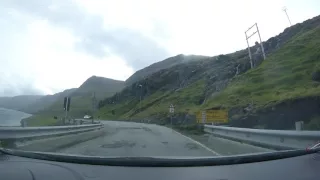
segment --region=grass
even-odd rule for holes
[[[125,82],[99,77],[93,76],[88,79],[77,89],[73,89],[71,93],[69,89],[68,94],[60,94],[62,93],[56,95],[55,102],[45,109],[38,112],[33,116],[27,119],[27,124],[36,126],[43,125],[51,125],[57,123],[53,117],[55,116],[59,119],[65,117],[65,113],[63,107],[63,101],[65,96],[71,96],[71,101],[70,110],[68,113],[68,118],[81,118],[87,115],[93,115],[92,96],[94,92],[98,103],[100,100],[113,95],[115,93],[123,88]],[[66,91],[63,92],[66,93]]]
[[[315,116],[317,117],[313,117],[308,123],[304,125],[304,129],[307,130],[320,130],[320,116]]]
[[[257,108],[261,108],[287,100],[311,96],[320,96],[320,83],[312,81],[312,73],[320,69],[320,27],[303,34],[298,35],[286,44],[286,45],[270,56],[258,67],[249,71],[233,80],[224,91],[214,98],[209,100],[205,106],[208,107],[222,106],[229,107],[244,106],[252,102]]]
[[[209,92],[206,88],[210,87],[210,83],[207,78],[219,72],[220,68],[227,68],[223,62],[231,66],[232,62],[225,59],[209,71],[204,72],[205,76],[199,76],[199,79],[183,88],[177,90],[162,88],[166,86],[168,82],[172,83],[172,78],[168,78],[168,81],[161,81],[157,84],[160,88],[151,94],[144,97],[140,103],[139,97],[135,94],[134,90],[129,89],[124,93],[122,100],[112,104],[106,104],[100,109],[98,113],[101,118],[108,119],[127,119],[140,119],[148,117],[152,117],[160,120],[167,117],[170,103],[175,106],[175,113],[184,113],[193,114],[199,110],[216,107],[220,107],[229,109],[237,107],[244,107],[249,104],[253,104],[253,109],[258,110],[283,102],[300,98],[309,97],[320,96],[320,83],[312,80],[312,73],[320,70],[320,27],[299,33],[292,38],[278,50],[274,53],[268,55],[267,59],[263,61],[261,65],[238,76],[233,78],[225,89],[213,96],[204,95]],[[236,57],[245,58],[245,52],[238,52]],[[160,76],[167,77],[162,74]]]
[[[65,117],[65,112],[63,109],[63,99],[60,99],[48,108],[28,118],[26,118],[28,126],[50,126],[58,123],[56,119],[52,118],[55,116],[59,119]],[[84,117],[84,115],[88,114],[92,115],[92,103],[91,96],[87,95],[88,96],[75,96],[71,98],[71,103],[70,110],[68,113],[68,117],[71,118],[80,118]]]
[[[172,128],[177,131],[181,132],[182,133],[186,133],[190,135],[190,134],[197,135],[201,135],[205,133],[204,131],[204,127],[202,125],[198,124],[193,124],[191,125],[175,125],[170,128]]]
[[[121,119],[140,118],[149,117],[155,115],[167,116],[170,104],[174,104],[176,113],[189,111],[193,112],[198,110],[200,104],[199,100],[203,97],[205,86],[205,80],[201,79],[193,83],[186,87],[179,90],[173,91],[163,91],[159,90],[151,95],[142,100],[141,103],[137,97],[133,97],[114,105],[107,105],[99,110],[98,114],[101,118],[110,119]],[[111,114],[113,110],[114,114]]]
[[[44,115],[35,115],[25,119],[26,121],[27,119],[27,126],[52,126],[57,124],[58,122],[59,121],[52,116]]]

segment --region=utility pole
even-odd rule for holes
[[[71,98],[69,97],[64,97],[64,105],[63,105],[65,112],[65,116],[64,125],[66,123],[67,117],[68,116],[68,112],[70,109]]]
[[[286,7],[282,7],[284,8],[282,9],[285,13],[287,17],[290,24],[291,27],[292,25],[292,24],[287,12],[287,8]]]
[[[93,92],[92,99],[92,109],[93,109],[92,113],[93,111],[92,116],[92,125],[94,122],[95,109],[96,105],[96,99],[95,92]]]
[[[263,42],[262,42],[259,30],[257,23],[256,22],[256,26],[259,38],[262,52],[264,60],[266,59],[265,50],[264,52]]]
[[[253,64],[251,52],[249,43],[248,38],[246,32],[245,33],[246,39],[248,47],[248,51],[250,60],[251,70],[253,68]]]
[[[171,128],[173,125],[173,120],[172,120],[174,112],[175,109],[173,108],[175,108],[173,104],[172,103],[169,107],[170,119]]]
[[[139,84],[140,90],[140,97],[139,108],[141,111],[141,107],[142,95],[142,86],[143,85]]]

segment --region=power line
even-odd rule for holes
[[[92,124],[94,121],[95,116],[96,104],[96,96],[95,92],[93,92],[92,97]]]

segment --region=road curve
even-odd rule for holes
[[[166,127],[150,124],[125,122],[109,121],[102,121],[105,125],[104,129],[106,132],[104,136],[69,147],[58,151],[60,153],[95,156],[120,156],[133,157],[168,156],[190,157],[209,156],[214,156],[218,154],[203,145]]]

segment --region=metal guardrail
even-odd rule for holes
[[[56,136],[70,134],[84,132],[93,130],[98,129],[103,127],[103,124],[91,124],[89,125],[85,125],[67,126],[63,126],[33,127],[0,127],[0,140],[4,141],[7,140],[19,140],[37,138],[51,136]]]
[[[260,146],[275,149],[295,149],[306,148],[314,145],[320,142],[320,131],[303,131],[281,130],[273,130],[255,129],[243,128],[227,127],[208,125],[204,125],[204,131],[211,134],[225,138],[232,139],[230,140],[235,140]]]

